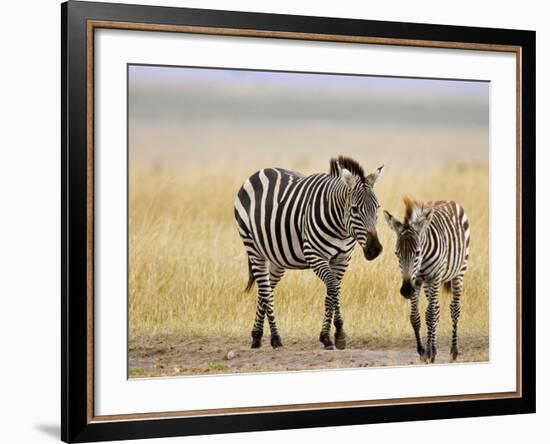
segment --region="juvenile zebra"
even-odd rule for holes
[[[442,201],[422,203],[405,198],[405,218],[402,224],[388,212],[384,210],[386,220],[397,236],[396,249],[395,253],[398,259],[403,281],[400,294],[411,301],[411,310],[410,319],[415,334],[418,352],[421,358],[433,363],[437,354],[436,341],[436,330],[440,315],[440,310],[438,297],[441,284],[452,290],[452,301],[450,307],[452,322],[451,356],[454,362],[458,356],[457,339],[457,326],[460,313],[460,299],[463,288],[463,278],[466,271],[469,255],[470,230],[467,216],[463,208],[455,201]],[[429,302],[426,313],[427,332],[426,349],[423,347],[419,332],[421,323],[418,307],[418,300],[423,284]]]
[[[331,324],[334,318],[336,347],[341,349],[345,348],[346,343],[340,304],[340,284],[351,258],[353,248],[358,243],[363,248],[365,257],[369,260],[376,258],[382,250],[376,230],[378,204],[373,188],[382,168],[365,177],[362,167],[355,160],[341,156],[330,161],[330,174],[314,174],[306,177],[300,173],[278,168],[267,168],[254,173],[240,189],[235,200],[235,216],[239,232],[248,255],[249,281],[246,289],[250,290],[256,280],[258,287],[258,298],[255,320],[252,332],[252,348],[260,348],[265,316],[268,320],[271,332],[271,344],[274,349],[283,345],[275,321],[273,297],[274,289],[287,269],[313,269],[315,274],[326,284],[325,313],[320,335],[320,340],[327,349],[334,349],[335,345],[330,336]]]

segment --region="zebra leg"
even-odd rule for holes
[[[422,284],[418,285],[415,285],[415,292],[411,299],[411,305],[410,320],[414,331],[417,347],[417,351],[420,357],[423,358],[425,353],[425,350],[422,344],[420,333],[421,322],[421,318],[418,309],[419,296],[420,296]]]
[[[257,348],[261,347],[261,341],[263,334],[264,321],[266,310],[265,300],[267,296],[271,291],[271,288],[269,280],[269,274],[266,263],[256,258],[251,258],[251,267],[252,273],[257,283],[258,289],[258,296],[255,320],[251,334],[252,338],[251,348]]]
[[[271,344],[273,348],[283,347],[283,344],[276,325],[274,311],[274,291],[276,286],[284,274],[285,269],[271,263],[269,269],[269,275],[271,290],[270,297],[266,306],[266,313],[267,315],[271,333]]]
[[[337,349],[346,349],[346,334],[343,327],[344,321],[341,312],[340,299],[339,294],[335,301],[334,312],[335,340],[335,345]],[[349,255],[330,262],[330,268],[338,280],[338,284],[340,285],[343,277],[351,258],[351,255]]]
[[[433,363],[437,354],[436,337],[436,331],[440,316],[439,297],[440,281],[433,281],[429,283],[427,290],[428,304],[426,312],[427,334],[427,345],[425,355],[427,362]]]
[[[335,302],[334,315],[335,337],[335,344],[336,348],[342,350],[346,348],[346,334],[343,328],[344,323],[343,318],[341,313],[340,302],[340,298],[338,297]]]
[[[320,339],[326,350],[334,350],[335,346],[330,336],[330,331],[334,310],[338,302],[340,289],[340,282],[335,273],[333,273],[327,261],[322,258],[311,258],[307,260],[311,265],[316,275],[325,283],[327,290],[325,301],[325,311],[324,318],[320,335]]]
[[[460,298],[462,293],[463,287],[463,276],[459,276],[451,280],[452,300],[450,307],[452,323],[452,332],[451,351],[450,351],[452,360],[455,361],[458,355],[457,338],[457,330],[458,322],[460,315]]]

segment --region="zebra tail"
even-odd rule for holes
[[[451,282],[449,281],[450,282],[445,282],[444,285],[444,290],[448,292],[451,292]]]
[[[250,259],[248,259],[248,263],[249,279],[247,285],[245,289],[245,292],[249,292],[253,286],[255,281],[255,278],[252,272],[252,269]]]

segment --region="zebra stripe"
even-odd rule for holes
[[[365,177],[362,167],[354,160],[341,156],[330,161],[330,174],[315,174],[308,176],[281,168],[267,168],[259,171],[249,177],[238,192],[235,202],[235,214],[238,230],[248,255],[249,279],[247,290],[256,282],[258,287],[258,300],[254,325],[252,331],[252,348],[260,347],[265,316],[270,326],[272,347],[280,347],[282,343],[276,324],[273,305],[273,291],[287,269],[303,269],[312,268],[316,274],[326,285],[325,314],[320,335],[321,342],[329,349],[334,349],[334,343],[330,337],[330,327],[334,319],[336,344],[337,348],[345,348],[345,335],[340,305],[340,284],[351,258],[353,249],[357,243],[361,246],[367,259],[371,260],[380,254],[382,247],[378,240],[376,229],[378,202],[373,188],[382,168]]]
[[[430,362],[434,362],[437,352],[436,339],[436,330],[440,318],[439,291],[442,284],[451,290],[453,296],[450,307],[452,323],[451,354],[452,359],[456,360],[458,354],[457,339],[458,320],[460,316],[460,299],[463,289],[463,279],[467,268],[469,256],[470,228],[467,216],[463,208],[455,201],[442,201],[422,203],[405,198],[405,219],[402,224],[388,212],[383,211],[390,227],[397,233],[396,252],[403,280],[400,292],[404,297],[411,300],[411,310],[410,319],[415,335],[419,355]],[[419,332],[421,323],[418,307],[418,300],[423,284],[428,301],[428,305],[425,316],[427,327],[426,349],[423,347]]]

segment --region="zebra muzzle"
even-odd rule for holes
[[[407,299],[410,299],[414,293],[414,286],[413,286],[411,281],[409,280],[404,280],[401,287],[400,291],[401,295]]]
[[[383,248],[376,235],[373,235],[369,233],[367,235],[367,245],[363,250],[365,258],[370,261],[374,259],[382,252]]]

